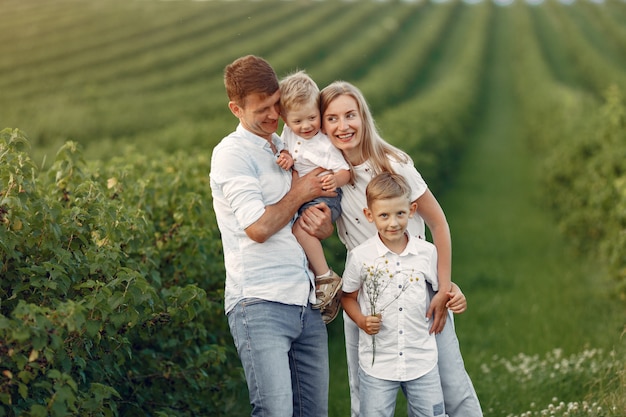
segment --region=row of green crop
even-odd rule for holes
[[[203,7],[173,7],[169,3],[133,2],[130,6],[119,1],[100,8],[93,3],[66,1],[51,3],[56,6],[27,14],[16,14],[3,33],[12,35],[3,48],[9,55],[0,68],[4,72],[3,83],[9,84],[20,78],[35,78],[45,74],[49,79],[60,76],[65,72],[79,69],[86,72],[73,74],[78,81],[91,74],[98,78],[122,78],[111,71],[123,63],[122,68],[143,74],[154,65],[160,65],[159,56],[165,60],[182,60],[199,55],[195,51],[208,48],[218,51],[221,44],[235,39],[238,30],[241,36],[241,25],[236,23],[248,18],[251,13],[260,15],[248,25],[251,32],[261,29],[264,24],[274,24],[284,18],[290,18],[299,10],[294,6],[287,6],[275,12],[275,16],[259,14],[262,9],[257,3],[244,8],[226,7],[215,2]],[[27,23],[30,15],[40,15],[49,17],[50,22]],[[74,11],[66,28],[63,22],[68,10]],[[47,64],[47,68],[38,68],[38,64]],[[155,52],[167,51],[167,54],[155,54]],[[11,73],[18,69],[18,74]]]
[[[84,163],[75,143],[69,142],[61,149],[50,171],[38,171],[25,150],[27,143],[20,131],[3,130],[0,136],[0,359],[0,416],[143,416],[242,415],[241,404],[245,404],[242,378],[223,311],[223,265],[219,236],[213,216],[207,175],[209,155],[161,155],[157,158],[114,159],[105,165]]]
[[[157,94],[164,90],[169,91],[191,84],[197,90],[201,89],[208,76],[219,88],[224,64],[238,55],[228,45],[239,45],[247,39],[258,43],[257,34],[267,27],[281,26],[282,31],[276,31],[275,39],[267,39],[268,45],[276,45],[280,36],[293,33],[302,27],[302,21],[294,17],[312,13],[311,19],[318,19],[333,9],[324,8],[310,11],[290,3],[271,14],[267,12],[248,22],[246,16],[257,11],[254,4],[241,10],[232,7],[221,10],[204,10],[197,22],[190,8],[182,8],[188,15],[180,13],[177,22],[151,22],[145,25],[125,27],[123,20],[117,24],[126,35],[104,43],[100,42],[96,34],[71,41],[79,45],[74,53],[69,46],[63,44],[50,47],[57,55],[43,57],[44,67],[28,63],[16,67],[4,77],[6,84],[15,86],[6,93],[8,98],[46,94],[46,92],[69,91],[72,96],[85,100],[108,100],[120,97],[133,101],[144,98],[146,94]],[[222,20],[234,11],[238,13],[230,18],[230,26],[223,27]],[[136,11],[135,19],[145,19],[150,17]],[[207,24],[207,18],[212,19],[216,24]],[[284,21],[289,23],[280,25]]]
[[[182,136],[192,124],[206,125],[210,129],[201,141],[190,142],[186,137],[179,137],[173,143],[204,145],[208,137],[212,144],[226,133],[220,120],[231,121],[225,103],[221,74],[224,65],[239,55],[250,52],[268,56],[282,75],[298,67],[308,68],[319,62],[341,62],[344,69],[365,68],[371,64],[367,57],[327,60],[324,51],[331,44],[336,47],[359,44],[368,46],[369,33],[379,32],[378,48],[382,50],[395,32],[377,20],[397,21],[418,7],[385,8],[382,4],[370,3],[358,6],[339,2],[326,4],[321,7],[296,2],[278,3],[279,7],[267,7],[260,13],[256,2],[246,2],[236,6],[224,3],[217,9],[210,9],[215,25],[207,18],[206,27],[218,26],[217,33],[205,32],[192,39],[180,35],[168,19],[160,32],[158,22],[153,23],[137,10],[130,10],[138,24],[130,25],[122,24],[117,32],[125,33],[100,48],[97,40],[89,36],[77,37],[78,46],[67,51],[60,38],[57,53],[64,59],[41,61],[36,65],[16,68],[4,77],[11,86],[0,98],[4,112],[0,115],[2,125],[25,127],[37,148],[53,147],[62,139],[73,139],[85,143],[94,140],[122,143],[134,140],[136,135],[149,135],[158,139],[162,130],[175,131],[173,124],[181,129]],[[187,13],[178,12],[183,27],[197,4],[192,3],[181,6]],[[224,15],[230,15],[234,23],[225,29],[219,23]],[[20,54],[42,52],[35,46],[23,45]],[[161,3],[149,3],[146,7],[152,14],[154,8],[160,11]],[[149,42],[151,32],[156,30],[157,43]],[[90,3],[80,2],[73,7],[83,8]],[[173,39],[181,38],[186,41],[167,41],[167,36]],[[108,28],[111,24],[105,20],[100,24]],[[68,53],[77,49],[77,56]],[[116,2],[110,8],[121,7]],[[180,50],[188,52],[182,57]],[[54,28],[54,19],[49,24]]]
[[[326,70],[329,62],[335,64],[333,68],[339,73],[349,74],[356,69],[362,70],[373,64],[362,54],[377,48],[384,49],[388,42],[393,41],[394,31],[376,20],[396,22],[410,15],[413,8],[381,8],[379,4],[372,3],[364,7],[360,7],[349,12],[349,19],[335,18],[325,22],[326,26],[312,37],[306,30],[301,30],[308,46],[304,49],[299,41],[289,42],[266,56],[281,76],[297,68],[307,69],[321,85],[333,79]],[[137,114],[131,111],[122,111],[122,117],[129,117],[128,127],[139,126],[141,131],[129,131],[126,135],[121,132],[117,135],[119,141],[139,144],[154,142],[168,150],[212,145],[231,129],[234,120],[225,105],[225,95],[220,74],[208,80],[206,86],[189,84],[157,94],[154,100],[147,103],[152,109],[142,117],[171,121],[166,125],[148,126],[136,120]],[[273,45],[277,43],[276,39],[264,37],[262,32],[253,39],[247,38],[236,48],[249,51],[255,50],[254,45],[262,44]],[[318,56],[330,43],[340,49],[345,43],[347,52],[340,60],[324,59]],[[341,4],[342,9],[337,10],[337,5],[331,3],[330,7],[319,8],[323,14],[313,15],[307,14],[307,19],[322,19],[329,14],[340,14],[347,5]],[[211,65],[222,65],[237,56],[234,49],[227,49]],[[293,29],[302,23],[297,20],[288,32],[281,32],[283,38],[293,38]],[[198,100],[198,90],[203,92],[202,99]],[[118,108],[111,108],[110,113],[119,112]],[[112,149],[116,146],[114,141],[110,141]],[[141,96],[137,96],[136,101],[141,101]],[[172,118],[179,113],[179,117]]]
[[[398,40],[389,45],[388,49],[392,52],[382,57],[384,65],[374,67],[358,80],[358,84],[362,86],[362,92],[370,104],[374,112],[380,112],[396,106],[407,99],[411,99],[419,87],[436,81],[426,74],[436,61],[433,57],[436,51],[446,50],[445,42],[450,40],[449,32],[458,32],[458,18],[463,15],[461,3],[448,3],[436,7],[427,18],[416,22],[410,21],[407,30]]]
[[[162,13],[160,19],[156,13],[125,13],[112,7],[103,10],[100,23],[96,20],[100,11],[86,5],[82,6],[70,3],[63,7],[59,3],[55,9],[49,11],[50,17],[55,24],[34,23],[31,30],[15,30],[24,26],[25,16],[17,16],[14,22],[15,28],[11,38],[3,48],[10,56],[2,65],[3,74],[2,85],[18,85],[20,88],[10,94],[22,93],[21,90],[28,87],[31,93],[36,94],[38,86],[50,89],[59,88],[55,84],[59,81],[78,83],[93,74],[97,78],[101,78],[111,68],[132,58],[139,57],[151,50],[158,49],[173,39],[173,34],[184,36],[187,30],[193,29],[193,22],[189,22],[192,10],[182,9],[185,13]],[[81,13],[70,14],[72,27],[67,27],[61,22],[56,22],[54,14],[64,11],[66,7]],[[148,23],[138,26],[130,23],[139,16],[148,19]],[[36,85],[16,84],[24,81],[34,81]],[[44,79],[55,82],[47,85],[43,84]],[[68,74],[74,75],[71,79],[66,79]],[[38,13],[46,13],[45,8]],[[188,25],[181,24],[188,21]]]
[[[429,21],[434,8],[425,2],[417,5],[404,5],[400,7],[388,7],[376,10],[374,14],[369,14],[367,20],[359,21],[350,28],[343,34],[337,33],[329,33],[325,22],[319,37],[320,43],[316,42],[318,53],[313,57],[294,51],[278,51],[270,56],[273,63],[279,68],[289,68],[293,66],[293,62],[303,62],[299,66],[306,69],[322,87],[338,78],[354,81],[360,79],[370,68],[378,63],[387,61],[390,51],[398,49],[394,46],[405,36],[404,32],[424,21]],[[348,10],[351,15],[352,10]]]
[[[616,83],[622,87],[626,87],[626,72],[622,66],[626,61],[622,61],[619,54],[605,55],[590,39],[573,20],[556,9],[554,4],[548,2],[547,8],[540,10],[547,14],[551,24],[560,35],[560,46],[564,49],[570,63],[579,73],[588,88],[597,93],[603,91],[612,83]],[[626,51],[621,51],[622,55]]]
[[[624,59],[623,53],[626,49],[626,26],[624,21],[620,22],[616,20],[611,10],[607,7],[593,7],[591,3],[583,2],[581,8],[576,8],[570,11],[576,13],[579,18],[585,18],[585,25],[591,26],[597,34],[595,44],[601,47],[605,47],[610,51],[614,58],[620,58]]]
[[[564,233],[576,244],[582,254],[604,261],[615,280],[615,292],[621,300],[626,300],[626,198],[626,105],[619,79],[606,78],[603,83],[610,86],[603,91],[591,91],[571,88],[552,77],[553,72],[546,64],[547,60],[542,56],[539,43],[530,30],[531,18],[525,9],[520,9],[516,21],[516,55],[525,57],[516,67],[516,86],[523,111],[521,116],[527,133],[529,144],[541,162],[541,175],[542,193]],[[588,77],[591,73],[581,66],[580,73]],[[590,80],[590,85],[602,85],[598,79]],[[582,55],[581,61],[590,58]]]
[[[467,145],[466,140],[468,133],[476,123],[475,117],[479,111],[484,70],[486,62],[490,24],[493,8],[487,3],[466,9],[455,21],[454,29],[448,36],[449,45],[448,56],[442,58],[440,77],[412,98],[386,111],[378,120],[385,137],[411,154],[417,167],[434,190],[440,189],[443,181],[450,178],[455,171],[455,159]]]
[[[299,68],[307,69],[322,86],[337,78],[356,82],[362,87],[376,112],[391,108],[415,94],[419,86],[426,86],[436,74],[428,73],[455,31],[455,20],[473,8],[460,2],[434,3],[327,2],[317,3],[287,2],[270,3],[248,2],[87,2],[71,0],[57,0],[40,7],[26,7],[31,3],[6,2],[8,17],[0,32],[0,53],[7,58],[1,64],[0,126],[16,126],[26,130],[35,146],[36,159],[41,163],[41,155],[68,139],[95,145],[87,147],[87,155],[94,157],[116,154],[120,144],[131,142],[147,149],[155,144],[168,150],[211,145],[228,131],[231,120],[225,105],[221,73],[225,64],[243,53],[256,53],[267,57],[281,75]],[[571,26],[573,22],[562,7],[556,13]],[[574,50],[568,59],[579,55]]]

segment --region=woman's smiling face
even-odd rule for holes
[[[335,147],[342,151],[345,157],[353,164],[357,165],[363,162],[358,160],[361,156],[360,148],[362,137],[362,120],[357,102],[352,96],[344,94],[337,97],[328,104],[322,117],[322,130],[329,138]]]

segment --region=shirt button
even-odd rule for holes
[[[403,352],[399,352],[399,356],[402,356],[403,354]]]
[[[399,333],[401,336],[403,334],[403,330],[400,330]]]
[[[399,311],[403,311],[403,308],[401,307],[399,307]]]

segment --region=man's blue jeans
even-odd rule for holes
[[[276,417],[319,417],[328,415],[328,401],[329,371],[327,331],[319,310],[313,310],[310,305],[306,307],[284,304],[257,299],[246,299],[239,302],[228,315],[229,326],[246,376],[253,416]]]

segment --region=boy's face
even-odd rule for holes
[[[396,247],[405,243],[406,239],[404,233],[407,228],[408,222],[416,212],[417,206],[416,202],[410,202],[407,196],[395,197],[395,198],[375,200],[369,208],[363,209],[367,219],[375,224],[379,235],[384,244],[388,247]]]
[[[319,108],[313,104],[308,104],[285,112],[286,114],[284,121],[287,126],[297,135],[305,139],[310,139],[316,135],[320,130],[321,122]]]
[[[229,107],[232,113],[237,117],[244,128],[250,132],[271,141],[272,134],[275,133],[278,127],[278,121],[280,117],[279,108],[280,90],[277,90],[273,95],[269,96],[256,93],[249,94],[246,98],[244,107],[239,105],[233,101],[229,102]]]

